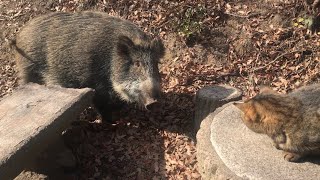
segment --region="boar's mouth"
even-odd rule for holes
[[[139,101],[141,101],[141,104],[143,104],[144,109],[150,111],[154,110],[157,106],[159,103],[157,98],[147,97],[143,98],[140,99],[143,99]]]

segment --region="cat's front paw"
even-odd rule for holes
[[[296,162],[300,160],[302,156],[302,155],[294,153],[284,151],[283,154],[284,159],[287,161],[292,162]]]

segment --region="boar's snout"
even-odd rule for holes
[[[144,104],[146,110],[152,111],[156,109],[157,109],[159,104],[158,99],[152,98],[147,98]]]
[[[160,83],[159,81],[154,79],[155,78],[150,78],[148,79],[142,83],[141,89],[140,100],[141,103],[147,111],[148,110],[153,111],[158,106],[161,94],[161,90]]]
[[[158,83],[155,83],[155,87],[154,85],[153,88],[149,89],[145,95],[144,93],[143,102],[144,105],[146,110],[154,111],[155,110],[158,108],[160,103],[159,102],[161,98],[161,93],[160,88]]]

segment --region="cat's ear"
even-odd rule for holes
[[[245,112],[248,107],[247,108],[247,103],[245,102],[234,102],[233,105],[235,106],[243,112]]]
[[[260,94],[279,94],[277,92],[269,87],[265,86],[262,86],[260,89]]]

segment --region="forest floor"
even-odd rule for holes
[[[148,0],[136,0],[132,1],[122,0],[28,0],[0,0],[0,7],[0,72],[0,98],[12,92],[17,86],[17,71],[12,50],[7,46],[8,40],[13,39],[21,27],[29,20],[39,15],[54,11],[66,11],[70,12],[88,10],[102,11],[132,21],[149,34],[159,36],[163,39],[166,49],[166,56],[160,61],[160,68],[162,79],[163,98],[158,112],[149,112],[141,111],[130,105],[121,110],[120,119],[112,124],[99,123],[99,117],[93,108],[88,108],[79,118],[83,123],[74,124],[70,131],[74,133],[69,144],[78,164],[78,170],[71,176],[76,179],[201,179],[197,166],[196,151],[193,139],[193,128],[194,96],[197,90],[207,85],[227,84],[241,89],[244,93],[244,98],[254,96],[262,85],[268,86],[280,92],[285,93],[304,85],[320,81],[320,41],[318,33],[309,33],[307,26],[313,16],[307,1],[291,0],[262,0],[256,1],[244,0],[186,1],[175,0],[171,1],[165,0],[154,1]]]

